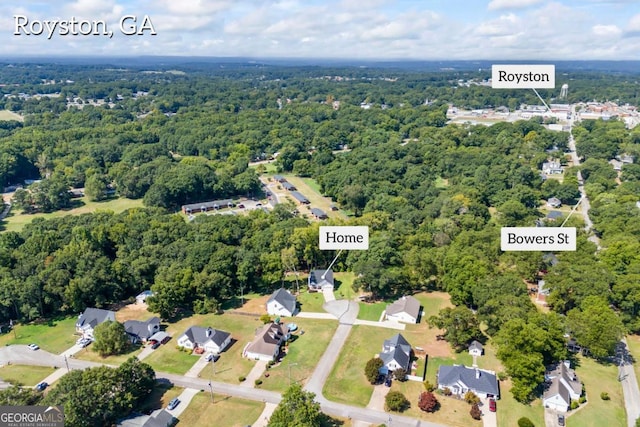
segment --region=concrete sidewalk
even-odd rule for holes
[[[263,411],[258,418],[252,425],[252,427],[266,427],[270,418],[277,406],[276,404],[270,403],[266,403]]]
[[[309,312],[298,312],[295,317],[303,318],[320,319],[337,320],[337,317],[329,313]]]
[[[406,330],[406,325],[401,323],[389,321],[381,321],[383,322],[357,319],[354,322],[355,325],[365,325],[377,327],[393,329],[400,330]]]
[[[55,370],[53,373],[46,377],[43,381],[50,385],[54,383],[54,382],[58,380],[68,372],[65,366],[64,368],[60,368]]]
[[[198,359],[194,364],[185,374],[186,377],[197,378],[198,378],[200,373],[205,367],[209,362],[207,362],[204,355],[203,355],[198,358]]]

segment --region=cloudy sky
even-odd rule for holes
[[[608,59],[640,59],[640,9],[636,0],[302,0],[4,0],[0,4],[0,55],[169,55],[389,59]],[[103,21],[113,36],[60,34],[61,24],[54,21],[87,21],[75,31],[91,32],[92,21]],[[121,32],[120,19],[134,15],[140,35],[126,35]],[[134,19],[127,19],[123,27],[126,32],[133,32]],[[149,18],[144,29],[144,16]],[[151,26],[157,34],[151,36]]]

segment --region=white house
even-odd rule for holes
[[[550,197],[547,202],[547,206],[553,208],[557,208],[561,206],[562,204],[561,200],[555,197]]]
[[[473,356],[482,356],[484,351],[484,349],[483,345],[479,342],[475,340],[473,341],[472,341],[468,348],[469,354]]]
[[[108,310],[93,308],[87,308],[78,318],[76,325],[76,332],[87,338],[93,338],[93,331],[97,325],[106,321],[110,321],[115,322],[115,312]]]
[[[378,355],[384,364],[380,369],[380,373],[385,374],[392,372],[399,368],[405,369],[405,372],[410,373],[411,355],[411,346],[401,334],[396,334],[391,338],[384,341],[381,353]]]
[[[497,378],[494,372],[475,368],[470,368],[460,365],[447,366],[443,365],[439,367],[437,378],[438,387],[440,390],[447,388],[455,395],[463,397],[469,391],[474,392],[479,398],[489,398],[487,397],[499,398],[499,388]]]
[[[385,318],[392,321],[415,324],[418,320],[420,312],[420,302],[415,298],[411,296],[404,296],[389,305],[388,305],[385,311]]]
[[[543,406],[549,408],[562,412],[567,412],[570,407],[571,400],[578,400],[582,393],[582,385],[576,376],[575,371],[571,369],[568,361],[565,361],[546,373],[545,377],[548,383],[548,387],[543,395]]]
[[[209,353],[219,353],[225,350],[231,342],[231,336],[229,332],[219,330],[210,328],[205,328],[197,326],[192,326],[186,330],[182,336],[180,336],[177,342],[178,346],[193,350],[200,348]]]
[[[273,361],[278,357],[282,344],[288,339],[288,330],[283,324],[269,323],[264,326],[256,335],[254,339],[244,350],[243,355],[249,359],[268,361]]]
[[[283,288],[280,288],[271,295],[266,304],[267,313],[276,316],[293,316],[296,311],[296,298],[290,292]]]

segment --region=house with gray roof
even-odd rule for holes
[[[130,320],[126,320],[124,323],[124,328],[132,343],[144,342],[148,341],[151,337],[160,330],[160,319],[157,317],[152,317],[146,321]]]
[[[553,208],[557,208],[561,206],[562,204],[561,200],[559,198],[555,197],[550,197],[547,202],[547,206]]]
[[[308,279],[308,287],[309,291],[321,291],[325,287],[330,287],[332,290],[334,286],[334,280],[333,271],[330,269],[326,270],[314,270],[310,271]]]
[[[78,318],[76,325],[76,332],[87,338],[93,338],[93,331],[97,325],[106,321],[116,321],[114,311],[94,308],[87,308]]]
[[[414,324],[418,322],[421,306],[419,301],[412,296],[404,296],[387,306],[385,310],[385,319],[394,321]]]
[[[439,367],[437,378],[438,388],[443,389],[447,388],[455,395],[462,397],[469,391],[471,391],[481,398],[489,398],[487,397],[499,398],[499,388],[497,378],[494,372],[477,368],[471,368],[461,365],[447,366],[443,365]]]
[[[328,218],[327,214],[322,210],[318,208],[311,208],[311,212],[313,216],[317,219],[323,220]]]
[[[296,191],[297,189],[294,185],[286,181],[285,180],[282,184],[283,188],[289,191]]]
[[[290,193],[292,197],[293,197],[301,204],[309,204],[310,202],[306,197],[299,192],[297,191],[291,191]]]
[[[556,365],[546,372],[545,377],[548,386],[543,395],[543,403],[544,407],[554,409],[561,412],[567,412],[570,407],[571,400],[578,400],[582,393],[582,384],[578,379],[573,369],[571,369],[569,361],[565,361]]]
[[[276,359],[280,353],[280,349],[283,344],[288,338],[288,331],[283,324],[269,323],[260,329],[256,335],[253,341],[246,346],[243,352],[244,356],[250,359],[268,361],[272,361]]]
[[[408,373],[410,373],[411,363],[411,346],[403,336],[398,333],[391,338],[384,341],[379,358],[383,361],[383,365],[380,369],[380,373],[385,375],[399,368],[403,369]]]
[[[560,211],[552,210],[547,214],[546,219],[549,221],[554,221],[563,217],[563,213]]]
[[[296,297],[287,290],[283,288],[280,288],[271,295],[266,304],[266,309],[268,314],[276,316],[292,316],[296,313],[297,305]]]
[[[482,344],[476,340],[473,340],[470,344],[468,348],[468,351],[470,355],[475,356],[482,356],[484,352],[484,348]]]
[[[133,415],[124,420],[120,421],[118,424],[119,427],[170,427],[177,421],[169,412],[164,409],[159,409],[148,415]]]
[[[185,331],[182,336],[180,336],[177,342],[178,346],[193,350],[200,349],[210,353],[219,353],[225,350],[231,342],[231,334],[228,332],[215,329],[209,327],[205,328],[197,326],[192,326]]]

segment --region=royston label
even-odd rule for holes
[[[493,64],[492,67],[492,88],[523,89],[534,89],[555,88],[555,65],[506,65],[508,64],[498,65]]]
[[[319,250],[367,250],[369,247],[369,231],[367,226],[321,226],[319,229]]]
[[[501,250],[506,251],[576,251],[576,227],[503,227],[501,230]]]

